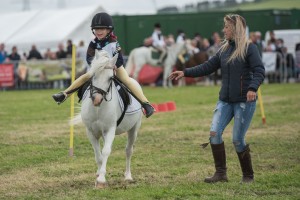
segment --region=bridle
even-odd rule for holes
[[[90,85],[90,98],[91,96],[92,100],[94,100],[93,98],[93,94],[94,94],[98,93],[102,95],[105,101],[111,101],[112,97],[112,92],[109,92],[113,89],[112,88],[113,77],[111,77],[110,80],[109,86],[106,91],[93,85],[92,80],[91,78]],[[104,69],[114,69],[114,67],[104,67]],[[111,94],[109,100],[107,97],[109,93]]]

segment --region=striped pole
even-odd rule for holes
[[[74,44],[72,47],[72,67],[71,80],[72,84],[75,80],[75,75],[76,67],[75,69],[76,63],[76,47]],[[74,151],[73,147],[74,145],[74,126],[72,123],[70,126],[70,141],[69,156],[71,156],[72,158]],[[75,99],[74,94],[75,93],[71,94],[70,115],[70,119],[73,119],[74,115],[74,105]]]
[[[262,97],[260,87],[257,92],[258,93],[258,97],[260,108],[261,113],[262,117],[262,123],[265,124],[266,124],[266,120],[264,110]]]

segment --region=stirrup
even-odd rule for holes
[[[55,100],[58,105],[62,103],[67,99],[67,95],[63,92],[59,92],[59,93],[52,95],[53,99]]]

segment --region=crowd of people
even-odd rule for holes
[[[261,56],[262,56],[263,52],[273,52],[277,53],[276,66],[275,72],[267,75],[267,79],[270,83],[273,82],[281,82],[280,78],[282,73],[281,68],[284,65],[287,71],[287,80],[292,80],[300,81],[300,42],[295,48],[296,54],[295,58],[291,53],[288,53],[288,50],[284,43],[284,40],[281,38],[276,38],[274,31],[269,31],[270,38],[267,42],[262,39],[262,35],[260,31],[249,32],[249,40],[256,45],[258,49]],[[221,46],[223,40],[218,32],[213,32],[209,38],[204,38],[201,34],[197,33],[194,34],[193,38],[191,38],[191,43],[193,47],[193,51],[187,52],[183,52],[178,56],[178,60],[184,65],[185,61],[191,56],[199,52],[206,52],[209,57],[215,55]],[[183,29],[178,29],[176,36],[169,34],[164,36],[162,32],[162,26],[157,22],[154,26],[154,30],[152,36],[144,40],[144,46],[152,46],[157,49],[157,51],[161,52],[161,55],[159,59],[159,63],[161,63],[163,58],[166,54],[166,48],[173,45],[177,43],[184,42],[187,38],[187,37]],[[187,53],[186,57],[183,55]]]
[[[63,43],[59,43],[56,51],[52,51],[49,47],[44,54],[39,50],[35,44],[32,45],[30,50],[28,53],[24,51],[21,55],[18,51],[18,47],[17,46],[13,46],[9,55],[8,51],[5,48],[5,44],[3,43],[0,44],[0,64],[18,61],[24,60],[23,61],[36,59],[37,60],[43,60],[41,59],[50,60],[63,59],[67,58],[71,58],[72,54],[72,48],[73,42],[69,39],[66,43],[66,47]],[[84,58],[85,60],[86,48],[85,46],[84,48],[84,42],[80,41],[78,45],[77,52],[77,57]]]
[[[276,73],[271,74],[267,74],[268,82],[280,82],[281,65],[286,65],[288,81],[291,78],[297,81],[300,79],[300,43],[295,47],[296,55],[295,57],[287,51],[287,48],[284,43],[284,40],[280,38],[276,38],[274,31],[269,32],[270,36],[268,41],[263,41],[261,32],[258,31],[249,33],[249,38],[257,47],[262,57],[263,52],[277,52]],[[0,43],[0,63],[14,63],[14,69],[17,70],[19,60],[20,61],[24,61],[36,59],[37,60],[53,60],[71,58],[72,54],[72,48],[73,42],[69,38],[64,45],[64,43],[59,43],[55,52],[49,48],[42,54],[34,43],[28,53],[19,54],[17,46],[13,46],[10,53],[5,49],[5,43]],[[187,35],[183,29],[178,29],[177,33],[164,35],[162,29],[161,23],[155,23],[152,35],[144,40],[144,46],[153,46],[160,54],[158,63],[161,64],[167,53],[167,47],[173,46],[173,44],[185,42]],[[178,61],[183,65],[192,56],[200,52],[206,52],[209,57],[215,55],[221,46],[223,41],[219,33],[220,32],[213,32],[209,38],[205,38],[199,33],[195,33],[191,40],[191,44],[194,48],[188,52],[181,52],[178,56]],[[84,60],[86,59],[86,54],[87,48],[82,40],[77,46],[77,58]],[[217,77],[220,77],[221,75],[219,70]],[[16,74],[15,79],[19,78]]]
[[[71,39],[66,40],[66,47],[64,43],[59,43],[55,52],[49,48],[43,53],[38,49],[37,45],[33,44],[28,52],[18,53],[18,46],[13,46],[10,53],[6,50],[4,42],[0,44],[0,64],[11,63],[14,65],[14,88],[18,89],[23,88],[35,88],[35,86],[28,86],[25,76],[23,70],[19,70],[19,65],[20,61],[25,61],[42,60],[46,61],[47,60],[52,60],[52,61],[56,60],[67,59],[72,57],[72,49],[73,43]],[[82,59],[85,64],[86,54],[86,49],[84,41],[80,41],[77,47],[76,51],[76,55],[77,59]],[[65,80],[66,83],[70,82],[70,80]],[[54,87],[52,86],[46,86],[49,87]],[[41,86],[42,88],[45,86]],[[65,83],[62,84],[65,85]],[[40,88],[40,86],[37,87]],[[30,84],[33,85],[35,84]]]

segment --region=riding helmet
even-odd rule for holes
[[[102,13],[97,13],[93,18],[91,24],[91,29],[100,28],[107,28],[112,30],[114,29],[112,17],[108,14],[104,12],[100,12]]]

